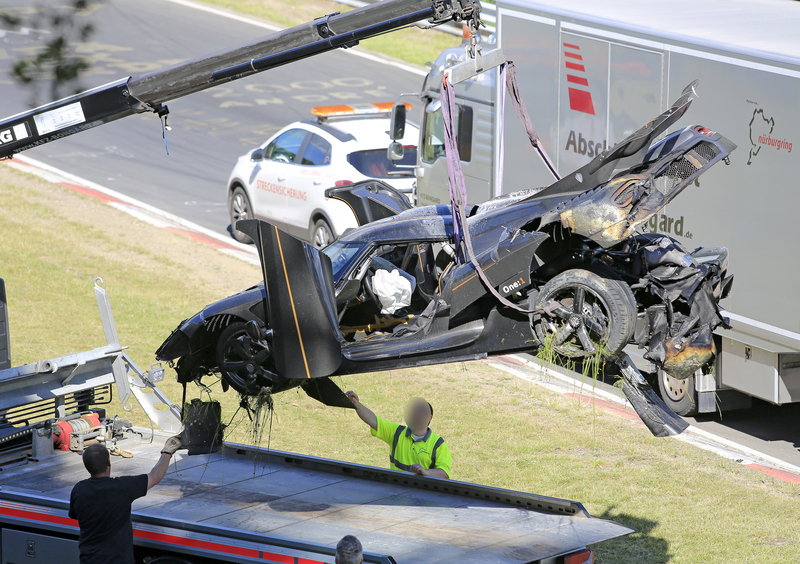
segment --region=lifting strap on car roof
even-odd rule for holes
[[[442,86],[442,108],[446,155],[449,179],[449,190],[453,212],[455,244],[458,249],[463,238],[467,259],[475,269],[477,274],[489,292],[504,305],[525,314],[537,314],[547,310],[550,305],[539,309],[525,309],[502,296],[488,279],[475,257],[464,209],[467,197],[460,157],[458,150],[454,120],[455,106],[455,93],[454,88],[445,75]],[[501,76],[507,76],[512,100],[515,110],[533,145],[551,172],[558,179],[555,168],[541,146],[539,139],[532,127],[525,107],[519,94],[513,63],[509,61],[501,66]],[[502,120],[504,116],[500,115],[498,119]],[[509,72],[506,74],[506,64]],[[553,306],[558,305],[554,301]]]

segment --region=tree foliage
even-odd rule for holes
[[[86,41],[95,33],[95,28],[84,13],[92,6],[98,3],[98,0],[67,0],[60,2],[51,2],[35,6],[24,15],[16,15],[11,11],[0,12],[0,22],[10,30],[39,30],[44,41],[34,54],[17,59],[11,70],[11,74],[14,80],[31,91],[31,105],[38,105],[38,100],[44,91],[51,101],[81,91],[79,79],[91,67],[91,62],[75,53],[75,45]]]

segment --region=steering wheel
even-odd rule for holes
[[[364,287],[371,301],[380,309],[381,305],[376,296],[373,289],[371,281],[372,274],[374,273],[374,269],[371,265],[364,277],[363,282]]]

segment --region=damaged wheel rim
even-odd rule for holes
[[[270,389],[275,382],[275,374],[266,368],[273,362],[271,349],[268,342],[255,340],[246,334],[245,323],[234,323],[223,332],[218,346],[217,357],[218,367],[222,378],[238,392],[249,395],[256,395],[262,391]]]
[[[554,317],[545,320],[542,324],[546,334],[546,338],[557,352],[568,357],[584,357],[600,352],[608,338],[609,325],[608,316],[608,307],[599,295],[583,285],[574,285],[561,288],[552,298],[560,305],[554,310]]]

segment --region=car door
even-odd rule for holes
[[[341,354],[335,297],[333,285],[333,272],[330,258],[310,245],[258,220],[240,220],[240,229],[252,239],[259,254],[267,296],[266,302],[269,322],[272,328],[273,357],[277,373],[286,378],[304,380],[329,376],[337,370],[341,362]]]
[[[333,183],[328,172],[330,168],[332,149],[331,143],[320,135],[311,133],[303,149],[303,153],[299,157],[299,163],[295,168],[295,174],[292,178],[287,193],[287,212],[286,217],[287,231],[306,240],[310,237],[310,231],[312,215],[326,208],[325,190]]]
[[[282,228],[286,227],[289,196],[292,192],[292,183],[297,175],[298,158],[305,146],[307,138],[311,135],[307,130],[300,128],[292,128],[280,134],[267,145],[263,152],[263,161],[259,163],[259,170],[251,179],[250,192],[252,196],[256,215],[277,226]]]

